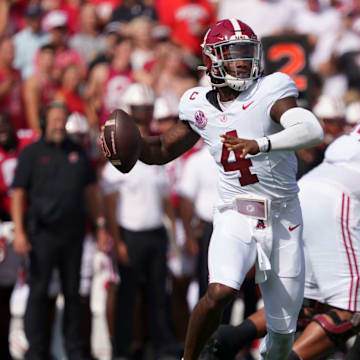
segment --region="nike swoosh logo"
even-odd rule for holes
[[[288,227],[289,231],[292,231],[299,227],[301,224],[298,224],[292,227],[290,225],[289,228]]]
[[[252,104],[253,104],[254,101],[251,101],[251,102],[245,105],[246,104],[242,105],[242,109],[245,110]]]

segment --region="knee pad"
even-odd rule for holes
[[[348,339],[354,335],[358,334],[360,331],[360,313],[358,312],[353,314],[350,320],[341,320],[338,314],[334,311],[330,311],[326,313],[335,323],[331,323],[324,314],[321,314],[314,316],[313,321],[317,322],[324,330],[329,339],[335,344],[338,345],[345,343]]]
[[[264,339],[262,340],[259,351],[260,351],[260,360],[268,360],[287,359],[287,358],[291,352],[294,339],[294,333],[284,334],[277,333],[272,331],[273,330],[268,329],[268,332]]]
[[[327,312],[331,309],[329,305],[320,302],[316,300],[305,298],[304,298],[302,307],[299,314],[297,322],[297,330],[300,331],[304,330],[309,323],[313,320],[314,315],[321,313]]]

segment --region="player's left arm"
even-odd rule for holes
[[[240,157],[243,158],[248,154],[254,155],[260,152],[279,151],[292,151],[312,147],[321,143],[323,139],[323,131],[319,122],[312,112],[303,108],[297,106],[296,97],[286,97],[276,101],[273,105],[270,111],[271,118],[282,125],[284,129],[277,133],[253,140],[241,139],[232,136],[222,135],[223,142],[229,151],[241,151]]]
[[[284,129],[279,132],[257,140],[261,151],[278,150],[283,150],[292,151],[312,147],[321,143],[323,139],[323,130],[318,120],[312,112],[306,109],[297,106],[295,97],[288,97],[276,101],[272,107],[270,113],[271,118],[282,125]],[[262,142],[265,146],[261,146],[261,142]]]

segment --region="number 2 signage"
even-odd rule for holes
[[[309,101],[309,85],[310,87],[309,78],[310,74],[309,69],[309,47],[306,35],[289,34],[284,35],[264,37],[261,39],[264,51],[264,56],[265,74],[269,74],[278,71],[288,74],[294,81],[299,91],[299,97]]]

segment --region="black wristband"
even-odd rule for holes
[[[269,152],[271,149],[271,142],[269,138],[269,137],[266,136],[266,138],[268,142],[268,146],[266,152]]]

